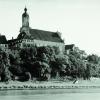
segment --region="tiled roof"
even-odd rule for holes
[[[35,29],[30,29],[30,35],[25,35],[25,33],[20,33],[18,37],[18,38],[22,39],[20,38],[29,39],[33,39],[46,41],[57,42],[63,42],[63,41],[60,36],[57,32],[53,32],[41,30]],[[23,35],[22,36],[22,34],[23,34]]]
[[[7,42],[7,40],[5,36],[4,35],[0,35],[0,44],[6,44]]]
[[[13,42],[13,43],[19,40],[17,39],[12,39],[7,41],[8,44]]]
[[[72,48],[76,45],[72,44],[69,44],[71,45],[65,45],[65,49],[67,50],[70,49],[74,49]]]

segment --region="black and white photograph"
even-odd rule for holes
[[[0,0],[0,100],[100,100],[100,41],[100,0]]]

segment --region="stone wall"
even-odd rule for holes
[[[56,42],[47,41],[39,40],[34,40],[36,39],[32,40],[28,39],[23,39],[21,44],[20,42],[20,48],[28,47],[26,48],[30,47],[35,46],[39,47],[42,46],[54,46],[59,48],[60,52],[64,52],[65,51],[65,47],[64,43]],[[17,45],[18,45],[18,44],[17,43]]]

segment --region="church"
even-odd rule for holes
[[[29,23],[29,14],[27,13],[27,9],[25,6],[24,13],[22,15],[22,27],[20,28],[20,32],[17,38],[15,39],[12,38],[12,39],[8,41],[8,47],[11,49],[15,49],[16,51],[19,47],[19,49],[24,48],[29,48],[33,46],[38,46],[36,47],[45,46],[55,46],[59,48],[60,52],[63,52],[65,48],[65,46],[64,42],[61,37],[61,34],[58,32],[53,32],[47,31],[36,29],[34,29],[30,28]]]

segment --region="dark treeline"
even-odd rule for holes
[[[12,54],[8,54],[1,50],[0,51],[0,81],[4,81],[5,82],[11,80],[16,80],[23,81],[34,80],[43,81],[53,79],[61,80],[65,80],[67,79],[71,80],[79,78],[84,79],[84,80],[89,79],[92,77],[100,77],[100,57],[99,57],[96,55],[86,55],[84,51],[77,49],[68,51],[70,52],[66,54],[66,50],[64,53],[60,53],[59,49],[56,47],[52,47],[46,46],[48,47],[36,47],[20,49],[18,53],[16,56]]]

